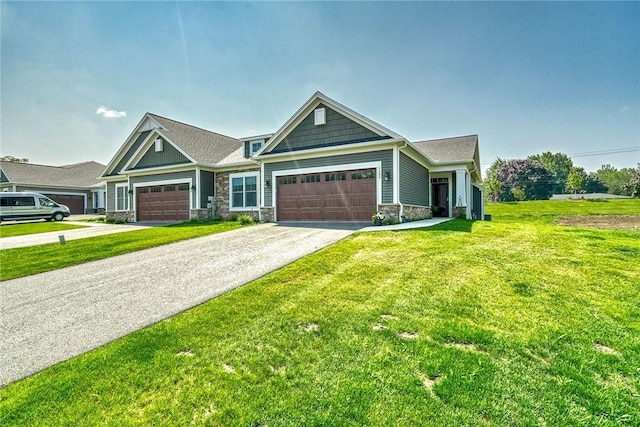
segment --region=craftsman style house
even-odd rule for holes
[[[483,205],[478,140],[477,135],[413,142],[322,94],[317,91],[276,133],[237,139],[148,113],[144,116],[107,166],[101,178],[107,182],[106,216],[130,221],[177,220],[247,214],[264,221],[370,221],[373,214],[379,212],[396,221],[434,216],[454,216],[483,219]]]

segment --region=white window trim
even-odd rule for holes
[[[250,140],[249,143],[249,153],[250,157],[254,155],[256,153],[263,147],[265,142],[264,139],[258,139],[254,140]],[[257,143],[260,143],[260,146],[256,149],[254,151],[253,146],[253,144]]]
[[[314,125],[317,126],[326,125],[326,110],[323,106],[314,110]]]
[[[115,207],[115,211],[122,212],[120,211],[125,211],[129,210],[129,187],[128,183],[123,183],[119,184],[115,184],[115,201],[114,199]],[[118,209],[118,189],[121,188],[125,188],[125,198],[126,204],[125,209]]]
[[[229,211],[233,212],[244,211],[259,210],[261,205],[261,194],[262,192],[260,186],[261,181],[259,172],[253,171],[254,172],[234,173],[230,173],[229,176],[228,186],[229,200]],[[232,183],[234,178],[245,178],[248,177],[256,177],[256,206],[233,207],[233,185]],[[243,183],[243,195],[245,191],[244,188],[244,180]]]

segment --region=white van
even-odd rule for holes
[[[0,221],[13,220],[42,219],[49,220],[61,221],[66,217],[70,217],[70,210],[66,205],[59,204],[47,197],[38,193],[30,192],[0,192]]]

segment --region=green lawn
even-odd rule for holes
[[[64,246],[57,243],[20,248],[0,250],[0,281],[7,280],[44,272],[148,248],[234,229],[242,225],[238,222],[223,222],[219,223],[205,222],[187,222],[176,224],[83,239],[67,241]]]
[[[20,223],[6,222],[0,226],[0,238],[19,236],[24,235],[58,231],[64,231],[77,228],[83,228],[84,226],[75,224],[71,224],[63,222],[42,222]]]
[[[554,214],[616,213],[625,209],[640,213],[640,200],[634,204],[601,203],[595,212],[580,204],[526,203],[488,206],[493,222],[451,221],[429,229],[394,232],[359,233],[228,294],[0,390],[0,417],[4,425],[144,425],[338,426],[495,425],[640,425],[640,233],[554,226]]]

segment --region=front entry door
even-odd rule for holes
[[[437,184],[432,184],[433,206],[437,206],[437,211],[432,213],[434,217],[448,217],[449,215],[448,209],[449,203],[449,192],[448,183],[439,183]]]

